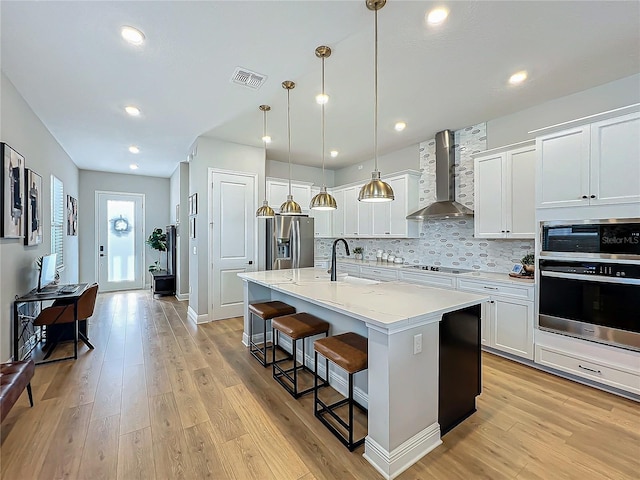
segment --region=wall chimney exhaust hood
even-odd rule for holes
[[[467,216],[473,216],[473,211],[467,207],[455,201],[455,191],[454,166],[455,162],[453,144],[453,134],[450,130],[445,130],[440,132],[436,133],[435,139],[436,145],[436,201],[433,203],[407,216],[406,219],[413,220],[442,219]]]

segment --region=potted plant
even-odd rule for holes
[[[364,250],[363,247],[355,247],[353,250],[353,251],[355,258],[360,260],[363,259],[363,254]]]
[[[532,274],[535,270],[535,257],[533,253],[527,253],[521,260],[524,270],[527,274]]]
[[[162,251],[163,252],[167,251],[167,240],[166,233],[160,228],[155,228],[147,239],[146,244],[151,248],[158,251],[158,260],[153,264],[149,266],[148,271],[152,272],[161,270],[160,263]]]

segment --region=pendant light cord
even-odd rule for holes
[[[267,162],[267,143],[269,143],[265,140],[267,135],[267,109],[263,110],[263,136],[264,150],[265,160],[264,158],[265,168],[264,182],[265,190],[265,198],[266,200],[267,184],[266,168]]]
[[[375,37],[374,44],[375,42],[374,53],[374,157],[375,171],[378,171],[378,167],[377,163],[378,159],[378,137],[377,139],[378,131],[378,10],[374,10],[375,18]]]
[[[323,182],[323,186],[326,187],[325,162],[325,103],[321,103],[321,121],[322,143],[322,168]],[[322,94],[324,98],[326,98],[325,89],[325,57],[322,57]]]
[[[289,195],[292,196],[291,179],[291,133],[290,110],[290,89],[287,89],[287,119],[288,141],[288,151],[289,173]]]

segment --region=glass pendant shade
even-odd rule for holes
[[[280,215],[302,215],[302,211],[299,204],[293,200],[293,195],[287,195],[287,200],[281,205],[280,210]]]
[[[379,171],[374,171],[372,174],[372,179],[362,187],[359,193],[358,200],[364,202],[385,202],[392,201],[395,199],[393,190],[389,184],[381,180]]]
[[[310,205],[310,209],[324,211],[328,211],[337,209],[337,204],[335,198],[326,191],[326,186],[322,186],[320,192],[316,195],[313,198]]]
[[[380,179],[380,173],[378,169],[378,76],[378,10],[385,6],[386,0],[366,0],[366,5],[368,9],[374,11],[375,17],[375,40],[374,61],[375,65],[374,72],[374,170],[372,173],[372,179],[362,187],[359,193],[358,200],[364,202],[385,202],[394,200],[394,193],[392,187],[387,183]]]
[[[257,209],[256,213],[256,217],[259,218],[272,218],[276,215],[275,214],[274,210],[268,205],[268,201],[264,200],[262,206]]]

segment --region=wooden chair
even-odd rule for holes
[[[64,324],[71,324],[75,322],[74,309],[74,301],[71,299],[60,299],[55,301],[53,305],[43,309],[33,322],[35,326],[47,326],[47,336],[53,334],[55,337],[51,342],[47,341],[50,345],[44,358],[45,361],[50,356],[57,345],[61,340],[64,334],[59,328],[56,333],[56,327],[60,327]],[[78,300],[78,322],[85,321],[93,315],[98,289],[98,284],[93,284],[85,290]],[[78,332],[78,339],[87,345],[88,348],[94,349],[84,332],[79,327]],[[74,352],[77,352],[77,343],[74,336]]]

